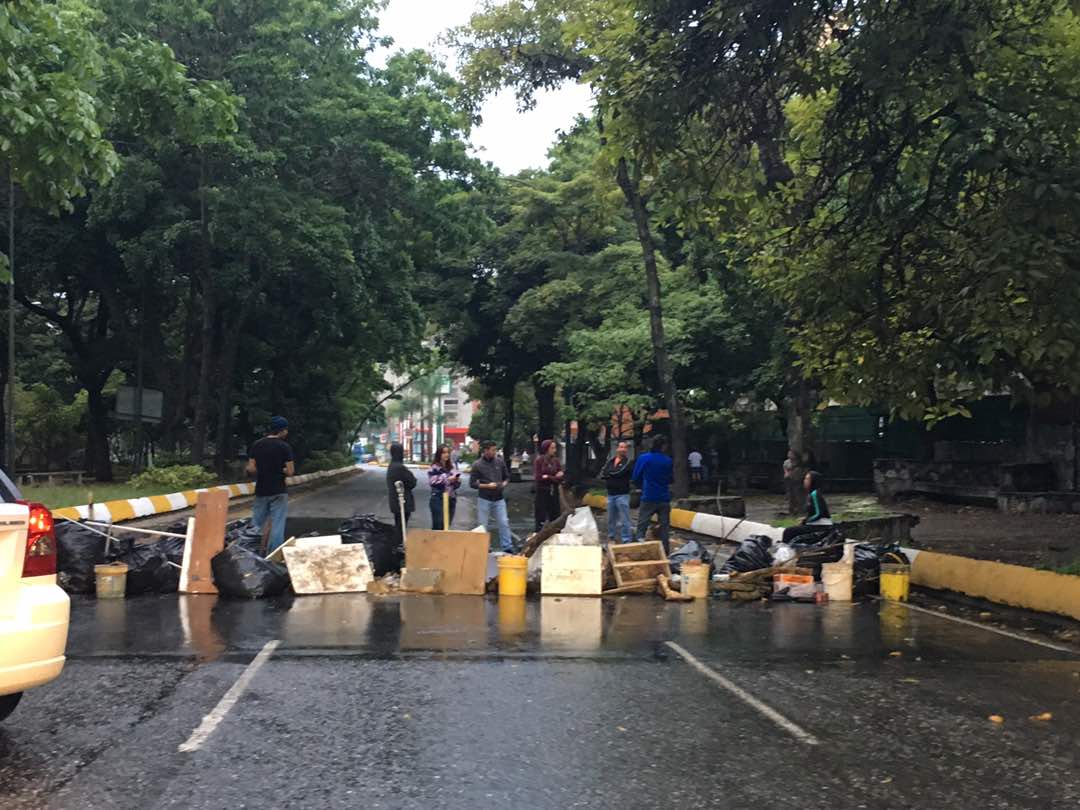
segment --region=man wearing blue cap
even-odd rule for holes
[[[284,417],[276,416],[271,418],[269,434],[255,442],[248,454],[247,473],[256,476],[255,497],[252,520],[255,527],[263,533],[264,547],[268,541],[267,554],[283,544],[288,508],[288,499],[286,487],[286,478],[295,474],[293,455],[290,445],[285,441],[288,434],[288,422]]]

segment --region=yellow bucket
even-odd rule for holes
[[[880,595],[886,599],[896,601],[907,601],[909,596],[910,578],[910,566],[905,564],[898,564],[882,563],[880,567]]]
[[[500,597],[505,596],[517,597],[526,595],[528,558],[522,556],[506,555],[498,558],[498,585]]]
[[[125,595],[128,566],[124,562],[94,565],[96,593],[98,599],[122,599]]]

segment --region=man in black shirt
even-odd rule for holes
[[[630,489],[633,466],[629,463],[627,442],[620,440],[614,454],[605,465],[599,477],[605,481],[607,492],[608,534],[610,542],[614,543],[618,533],[622,543],[630,543],[633,538],[633,529],[630,523]]]
[[[513,553],[513,539],[510,527],[504,491],[510,480],[509,470],[503,459],[498,456],[495,441],[485,441],[482,445],[482,455],[474,464],[470,472],[470,487],[478,490],[477,509],[478,524],[486,529],[491,516],[495,515],[502,551]]]
[[[255,527],[262,531],[267,553],[271,552],[283,543],[288,509],[288,499],[286,487],[286,478],[295,474],[293,455],[290,445],[285,441],[288,434],[288,422],[284,417],[276,416],[271,419],[269,434],[252,445],[246,471],[256,477],[255,497],[252,520]]]
[[[415,508],[415,501],[413,491],[417,483],[415,476],[404,464],[404,448],[398,442],[390,445],[390,453],[391,461],[388,467],[386,477],[390,510],[399,533],[404,537],[400,507],[395,486],[397,482],[402,482],[405,502],[404,507],[406,525]]]

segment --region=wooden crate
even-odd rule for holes
[[[602,549],[598,546],[555,546],[545,545],[541,550],[541,595],[572,595],[595,596],[601,594],[603,575],[603,560]]]
[[[655,588],[657,576],[662,574],[670,578],[671,570],[661,541],[648,541],[639,543],[621,544],[609,543],[607,548],[616,582],[617,589],[640,585],[644,588],[646,583],[650,583]]]

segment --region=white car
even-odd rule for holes
[[[70,598],[57,584],[57,548],[52,515],[43,505],[21,501],[18,491],[7,477],[0,471],[0,492],[5,498],[0,505],[0,721],[14,711],[24,691],[44,684],[58,677],[64,666],[70,611]]]

